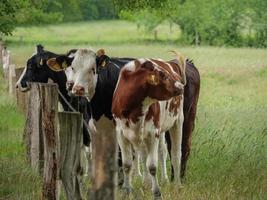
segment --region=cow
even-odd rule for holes
[[[124,65],[134,59],[130,58],[111,58],[105,55],[104,51],[102,50],[98,52],[98,56],[93,50],[87,49],[80,49],[72,59],[67,56],[60,56],[56,58],[47,61],[48,66],[53,70],[57,71],[61,70],[66,66],[71,66],[73,72],[73,76],[68,78],[69,85],[72,85],[72,93],[79,96],[85,96],[89,98],[90,104],[91,109],[92,107],[92,114],[90,109],[88,109],[88,115],[93,117],[96,122],[101,121],[101,118],[107,120],[106,124],[107,123],[113,124],[113,119],[111,111],[111,106],[113,93],[118,79],[119,72]],[[164,172],[162,176],[165,180],[167,176],[165,162],[166,159],[162,158],[164,167],[163,166]],[[135,159],[135,164],[137,171],[136,173],[141,176],[138,160],[139,159]],[[162,146],[166,145],[162,141]],[[119,165],[121,166],[121,160],[120,161]],[[70,68],[66,68],[68,71]],[[93,132],[94,128],[91,129]]]
[[[59,56],[59,54],[44,50],[43,46],[39,44],[36,48],[37,50],[27,61],[27,65],[16,84],[16,86],[20,91],[25,92],[30,89],[29,82],[38,82],[47,83],[50,78],[53,82],[57,83],[59,91],[63,96],[59,95],[59,100],[62,106],[65,111],[69,111],[70,109],[66,102],[70,102],[73,107],[83,113],[84,120],[88,122],[88,118],[86,110],[86,99],[82,98],[72,97],[68,95],[68,91],[66,88],[66,84],[67,78],[65,72],[61,71],[56,72],[52,70],[47,66],[46,61],[51,58]],[[85,146],[89,146],[90,140],[89,133],[86,127],[87,126],[83,126],[83,142]],[[74,49],[63,55],[71,57],[76,50]]]
[[[171,155],[171,161],[174,168],[174,180],[181,185],[180,178],[181,144],[182,138],[183,112],[183,99],[184,85],[186,84],[185,69],[186,63],[182,56],[178,56],[176,60],[166,62],[156,59],[138,59],[129,63],[121,70],[118,82],[113,96],[112,111],[116,124],[118,142],[121,148],[124,174],[124,186],[127,190],[131,190],[131,179],[130,177],[132,165],[132,154],[131,145],[140,150],[146,158],[146,170],[150,173],[152,181],[152,191],[155,199],[161,198],[161,194],[156,175],[157,167],[157,160],[159,140],[160,135],[169,130],[172,144]]]
[[[82,52],[87,52],[88,56],[87,58],[92,61],[87,63],[87,69],[83,75],[87,74],[89,79],[88,82],[84,79],[82,84],[76,84],[74,90],[74,80],[76,75],[81,71],[84,66],[83,64],[79,65],[73,66],[74,59],[78,60],[77,55],[71,58],[65,55],[63,55],[50,59],[47,64],[52,70],[59,71],[67,68],[73,71],[72,77],[70,81],[71,89],[73,93],[84,96],[90,95],[90,101],[92,108],[92,116],[97,122],[101,117],[105,117],[112,121],[111,103],[112,101],[112,96],[115,89],[120,71],[126,63],[132,60],[128,58],[124,59],[111,58],[106,55],[103,51],[98,53],[98,55],[92,50],[86,49],[84,50],[80,49],[80,55]],[[192,62],[187,59],[186,62],[186,71],[187,83],[185,87],[184,96],[185,101],[183,109],[184,113],[183,135],[182,148],[181,176],[185,175],[186,164],[190,152],[192,133],[194,126],[195,118],[200,86],[200,77],[197,69]],[[171,150],[171,144],[169,135],[167,131],[166,136],[169,154]],[[90,89],[92,93],[90,94],[88,84],[90,81],[92,84]],[[172,180],[173,178],[173,171],[172,169]],[[88,110],[89,114],[90,110]]]

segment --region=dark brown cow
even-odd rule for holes
[[[194,129],[198,101],[200,89],[200,75],[197,69],[194,65],[192,61],[186,60],[186,77],[187,83],[184,90],[184,105],[183,109],[184,115],[183,132],[182,147],[181,173],[181,177],[184,178],[186,174],[186,169],[187,163],[190,153],[191,147],[192,133]],[[169,154],[170,154],[171,146],[170,137],[167,131],[166,138],[166,142],[167,140]],[[171,178],[173,181],[173,167],[172,170]]]

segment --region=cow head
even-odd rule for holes
[[[35,54],[27,61],[27,65],[19,79],[16,84],[16,87],[20,89],[22,91],[27,91],[29,88],[29,82],[42,82],[44,83],[48,81],[49,75],[49,69],[46,64],[46,60],[57,55],[53,53],[48,51],[44,50],[43,46],[39,44],[36,48],[37,50]]]
[[[107,64],[106,63],[108,58],[105,54],[104,50],[100,50],[96,53],[90,49],[78,49],[73,58],[66,56],[61,56],[50,59],[47,62],[47,64],[52,70],[57,71],[66,70],[67,78],[67,89],[71,90],[71,93],[78,96],[85,96],[91,99],[94,95],[97,82],[99,67]]]
[[[148,60],[141,64],[140,62],[140,66],[138,70],[138,67],[136,72],[140,71],[140,72],[142,79],[140,82],[141,83],[143,82],[144,86],[147,90],[147,93],[150,98],[158,100],[167,100],[171,98],[172,97],[183,94],[184,86],[183,82],[181,77],[171,73],[166,68],[162,67],[159,65],[150,61],[151,60]]]

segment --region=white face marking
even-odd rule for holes
[[[96,67],[96,55],[94,51],[90,49],[78,49],[76,53],[73,61],[71,66],[73,70],[72,79],[73,77],[74,85],[71,93],[75,93],[75,89],[74,91],[75,86],[80,86],[84,88],[85,92],[84,96],[89,96],[87,97],[92,98],[94,94],[97,80]]]
[[[75,51],[75,53],[71,53],[67,56],[70,58],[71,58],[75,57],[76,53]]]
[[[16,87],[18,87],[21,92],[22,90],[22,92],[27,90],[29,88],[23,88],[21,85],[21,81],[25,74],[27,69],[27,67],[25,67],[20,77],[16,83]]]
[[[71,67],[67,67],[65,70],[65,73],[68,81],[70,82],[74,82],[74,73],[72,68]]]

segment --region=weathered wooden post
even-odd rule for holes
[[[71,112],[58,112],[59,125],[60,147],[60,177],[62,181],[66,194],[68,200],[78,200],[82,199],[81,195],[78,181],[77,176],[80,169],[80,157],[82,145],[82,122],[83,118],[81,113]]]
[[[27,151],[27,159],[30,163],[33,169],[40,173],[42,175],[41,170],[43,167],[43,135],[42,131],[41,104],[41,96],[38,83],[31,83],[31,89],[29,93],[28,109],[24,133],[24,140],[26,145]]]
[[[55,84],[31,83],[31,87],[28,105],[28,113],[25,130],[25,138],[27,146],[28,157],[33,168],[39,171],[43,176],[43,186],[42,199],[54,200],[58,199],[57,193],[59,184],[58,183],[58,174],[59,170],[58,163],[58,151],[59,139],[57,129],[57,116],[58,100],[57,85]]]
[[[9,94],[14,95],[15,93],[15,85],[16,81],[15,68],[16,68],[14,64],[10,64],[9,67],[9,74],[8,78],[9,82]]]
[[[59,166],[58,162],[59,156],[59,138],[57,129],[57,125],[58,119],[57,120],[58,108],[58,88],[57,84],[44,84],[38,83],[38,88],[37,89],[40,94],[41,99],[41,110],[42,126],[42,130],[44,146],[44,157],[43,180],[43,189],[42,198],[46,200],[54,200],[58,199],[59,181],[58,183],[59,170]]]
[[[4,76],[7,80],[9,76],[9,71],[10,57],[10,53],[7,49],[6,46],[4,46],[1,52],[2,56],[3,67],[4,75]]]
[[[116,184],[115,182],[117,170],[117,143],[115,129],[112,120],[108,120],[107,118],[102,117],[96,124],[96,128],[97,132],[91,130],[92,142],[92,186],[89,199],[96,200],[101,200],[106,199],[111,200],[115,199],[115,188]]]

